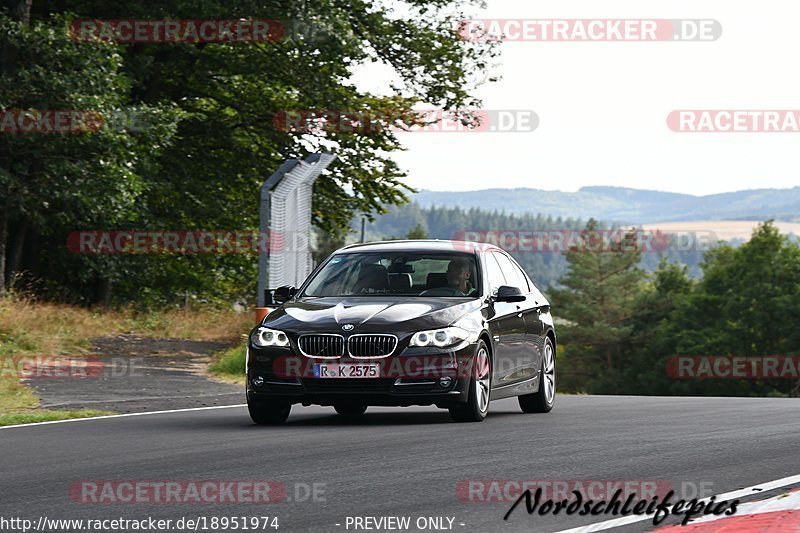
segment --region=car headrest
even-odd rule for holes
[[[388,273],[385,266],[378,264],[370,264],[366,265],[362,265],[357,282],[356,287],[359,291],[363,291],[364,289],[385,290],[388,288]]]
[[[410,274],[415,272],[413,265],[404,263],[392,263],[388,268],[388,272],[391,274],[397,274],[404,273]]]
[[[443,287],[447,285],[447,273],[442,273],[432,272],[427,275],[426,285],[428,289],[432,288]]]
[[[397,274],[389,274],[389,288],[393,290],[404,291],[410,289],[412,285],[412,279],[410,274],[399,273]]]

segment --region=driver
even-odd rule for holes
[[[473,289],[472,285],[469,280],[470,276],[470,269],[467,260],[463,259],[454,259],[448,264],[447,275],[448,287],[457,290],[466,295],[469,295]]]

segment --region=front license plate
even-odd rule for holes
[[[318,378],[376,378],[380,376],[378,364],[338,364],[318,363],[314,365],[314,376]]]

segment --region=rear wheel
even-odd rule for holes
[[[334,408],[338,414],[347,417],[358,417],[363,415],[367,411],[367,406],[360,404],[343,403],[334,405]]]
[[[555,399],[555,386],[556,382],[555,363],[555,353],[552,342],[549,337],[546,337],[543,351],[542,364],[540,370],[539,390],[535,393],[521,396],[518,397],[519,405],[523,412],[528,413],[545,413],[551,411],[553,407]]]
[[[452,418],[458,422],[480,422],[487,416],[491,390],[491,359],[484,341],[479,341],[473,367],[468,394],[468,402],[464,405],[450,408],[449,411]]]
[[[251,418],[256,424],[263,425],[281,425],[287,420],[291,410],[291,403],[280,401],[273,401],[255,402],[248,399],[248,410]]]

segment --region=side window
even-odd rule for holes
[[[489,285],[490,293],[495,294],[499,286],[508,284],[507,283],[500,266],[493,256],[497,255],[493,253],[486,253],[484,256],[484,263],[487,270],[487,274]]]
[[[523,292],[532,292],[533,288],[530,280],[520,265],[511,257],[511,263],[516,269],[519,273],[520,277],[523,281],[523,286],[527,288],[527,291],[523,290]]]
[[[498,261],[502,271],[509,285],[519,288],[522,293],[526,294],[530,292],[527,281],[522,273],[517,266],[513,264],[509,258],[505,254],[499,253],[492,253]]]

